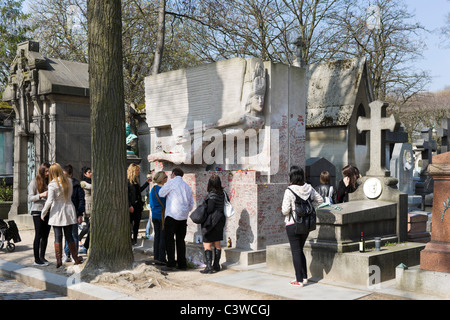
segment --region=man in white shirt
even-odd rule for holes
[[[192,190],[186,182],[184,182],[182,178],[185,173],[179,168],[174,168],[172,171],[171,179],[160,189],[159,194],[160,197],[166,197],[165,219],[164,224],[166,246],[168,261],[166,266],[170,268],[174,268],[177,262],[177,268],[180,269],[185,270],[187,266],[186,261],[186,250],[185,239],[187,228],[187,218],[194,205]],[[175,244],[176,243],[177,260],[175,263]]]

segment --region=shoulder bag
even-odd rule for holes
[[[224,213],[227,219],[234,215],[235,211],[230,202],[228,196],[224,190]]]
[[[156,197],[162,208],[161,211],[162,228],[163,231],[164,229],[164,222],[165,212],[165,208],[160,199],[158,193],[158,192],[155,188],[155,193]]]

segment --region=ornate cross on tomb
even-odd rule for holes
[[[370,110],[370,118],[359,117],[357,121],[357,128],[359,132],[370,131],[370,167],[366,174],[368,176],[379,176],[383,177],[389,175],[388,172],[382,164],[385,158],[385,145],[386,141],[385,136],[385,130],[396,131],[400,124],[397,118],[393,115],[386,117],[386,109],[389,104],[381,101],[375,101],[369,104]]]
[[[26,41],[18,45],[17,50],[17,54],[10,67],[10,74],[8,81],[8,85],[13,90],[11,99],[11,103],[16,113],[17,121],[17,127],[18,133],[27,135],[30,134],[30,124],[32,120],[34,110],[40,116],[39,98],[37,97],[38,81],[38,69],[47,68],[46,61],[39,52],[39,43],[34,41]]]

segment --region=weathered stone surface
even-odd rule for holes
[[[421,253],[420,265],[422,269],[426,270],[450,273],[450,151],[433,157],[433,163],[428,166],[429,173],[434,180],[435,186],[433,200],[432,225],[431,240],[426,247]]]

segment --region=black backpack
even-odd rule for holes
[[[295,223],[296,227],[296,234],[305,234],[316,229],[316,212],[310,198],[304,200],[300,197],[292,190],[288,188],[294,195],[296,199],[295,202],[295,215],[292,214],[292,210],[290,213]]]

